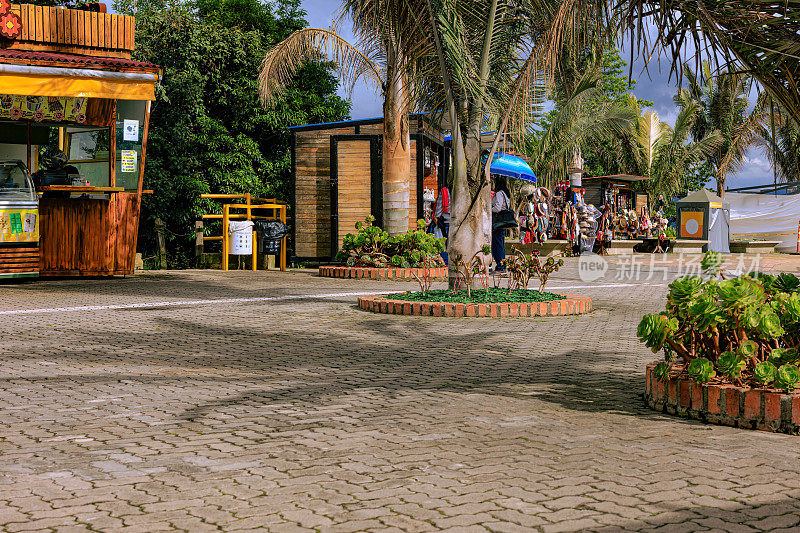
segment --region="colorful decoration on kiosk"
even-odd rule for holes
[[[69,122],[84,123],[86,119],[87,97],[66,97],[11,95],[2,94],[0,98],[0,118],[9,118],[13,120],[25,119],[40,122],[44,120],[49,120],[57,122]]]
[[[39,241],[38,215],[36,209],[0,209],[0,243],[35,242]]]
[[[10,40],[13,40],[19,37],[21,32],[22,24],[21,18],[15,13],[11,12],[11,5],[9,0],[0,0],[0,36]]]

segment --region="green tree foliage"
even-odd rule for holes
[[[257,78],[260,62],[269,48],[306,24],[299,0],[280,0],[267,4],[254,0],[199,1],[195,5],[138,1],[134,13],[132,1],[122,0],[115,5],[118,11],[135,14],[137,18],[137,44],[135,59],[159,64],[163,70],[163,78],[152,107],[145,172],[145,188],[154,190],[154,195],[145,198],[140,229],[140,247],[149,255],[155,248],[154,219],[161,218],[166,224],[170,267],[189,265],[190,236],[195,218],[214,207],[211,203],[200,199],[201,193],[245,193],[288,200],[290,171],[290,137],[287,126],[345,119],[349,113],[349,103],[336,96],[337,80],[330,73],[331,63],[308,62],[273,107],[266,111],[259,103]]]

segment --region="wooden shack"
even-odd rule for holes
[[[355,231],[354,225],[369,215],[375,216],[377,226],[381,225],[383,213],[382,154],[383,118],[374,118],[292,127],[292,156],[293,192],[292,221],[294,249],[292,258],[304,260],[331,260],[339,250],[344,236]],[[409,177],[410,201],[409,229],[416,228],[417,220],[425,217],[426,199],[432,200],[444,181],[447,170],[446,163],[449,159],[441,130],[432,125],[425,114],[414,114],[410,116],[411,160]]]
[[[130,274],[134,268],[150,107],[161,71],[158,66],[130,59],[135,46],[135,22],[133,17],[106,13],[104,4],[91,4],[93,10],[24,5],[6,6],[7,24],[0,43],[0,160],[23,161],[33,176],[38,200],[38,222],[35,227],[38,242],[0,242],[0,272],[11,268],[12,258],[23,246],[29,255],[38,248],[40,276],[88,276]],[[60,169],[48,168],[59,151],[67,157],[66,166]]]
[[[634,209],[639,214],[642,208],[649,212],[649,197],[646,192],[636,191],[631,185],[652,179],[647,177],[623,174],[613,175],[582,178],[582,187],[585,191],[584,200],[587,204],[592,204],[599,208],[606,204],[611,205],[613,211]]]

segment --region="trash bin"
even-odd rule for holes
[[[260,253],[267,255],[279,255],[281,250],[280,246],[282,238],[289,234],[289,227],[283,222],[276,220],[256,220],[255,227],[258,238],[258,248]]]
[[[229,226],[230,248],[229,253],[233,255],[252,255],[252,230],[254,223],[251,221],[230,221]]]

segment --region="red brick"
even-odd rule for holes
[[[498,316],[503,317],[508,317],[509,315],[509,305],[507,304],[498,304],[497,306],[498,310],[497,312]]]
[[[556,301],[552,301],[550,306],[551,315],[556,316],[559,314],[560,302]]]
[[[476,312],[475,305],[473,304],[467,304],[465,307],[465,316],[469,317],[473,317],[476,316]]]
[[[412,307],[411,302],[405,302],[403,305],[403,314],[408,315],[412,314]]]
[[[688,380],[681,380],[679,383],[679,403],[681,407],[689,408],[691,404],[691,388],[692,382]]]
[[[491,317],[497,317],[498,315],[498,306],[495,304],[488,304],[489,308],[489,312]]]
[[[691,400],[691,408],[698,411],[703,410],[703,386],[694,382],[692,385]]]
[[[781,394],[772,392],[764,392],[764,402],[765,420],[766,422],[775,421],[780,421],[781,417]]]
[[[431,314],[431,304],[427,303],[422,303],[420,307],[420,314],[423,316],[430,316]]]
[[[666,384],[668,404],[677,406],[677,396],[678,398],[677,390],[679,381],[675,379],[669,379]],[[654,376],[654,382],[658,381]]]
[[[489,308],[488,310],[489,304],[478,304],[477,308],[479,317],[484,317],[488,316]]]
[[[444,316],[448,317],[452,317],[455,316],[455,305],[451,303],[449,303],[444,305]]]
[[[439,317],[443,315],[443,305],[435,303],[431,305],[433,313],[433,316],[435,316]]]
[[[749,419],[756,419],[761,417],[761,402],[762,390],[745,390],[744,411],[744,418]]]
[[[707,409],[710,414],[720,414],[720,406],[719,404],[721,393],[719,386],[713,385],[709,385],[707,389]]]
[[[421,302],[413,302],[412,305],[412,314],[415,315],[420,315],[421,313]]]
[[[455,306],[454,310],[456,318],[457,317],[463,317],[464,315],[464,304],[462,303],[456,303]]]
[[[516,303],[511,303],[509,306],[509,316],[515,317],[520,316],[520,304]]]
[[[654,383],[654,398],[659,401],[664,399],[665,394],[665,386],[664,382],[656,380]]]
[[[740,403],[739,398],[739,390],[737,387],[729,386],[725,386],[721,388],[725,391],[725,414],[731,417],[735,418],[739,416],[739,407]]]
[[[792,423],[796,425],[800,425],[800,396],[795,396],[792,398],[791,407]]]
[[[567,300],[564,300],[560,301],[560,311],[559,309],[561,315],[567,314],[569,310],[568,307],[568,302]]]
[[[541,302],[537,305],[539,305],[539,310],[538,315],[541,316],[547,316],[548,314],[548,307],[549,307],[547,302]]]

